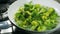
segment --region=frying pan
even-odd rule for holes
[[[60,27],[59,23],[56,27],[55,29],[54,27],[54,29],[42,32],[30,31],[22,29],[17,25],[14,19],[14,15],[19,8],[20,7],[24,5],[26,3],[30,2],[30,0],[18,0],[14,2],[9,8],[7,12],[8,12],[8,16],[13,25],[14,25],[21,31],[27,32],[33,34],[41,34],[39,33],[43,34],[47,34],[53,32],[59,28],[60,28]],[[55,9],[59,16],[60,16],[60,4],[52,0],[32,0],[33,4],[37,4],[37,3],[45,6],[52,7]],[[59,19],[59,21],[60,21],[60,20]]]

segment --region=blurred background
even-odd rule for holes
[[[0,0],[0,34],[26,34],[22,32],[18,32],[20,31],[14,26],[13,26],[9,20],[8,15],[7,17],[7,12],[6,12],[11,4],[16,1],[18,0]],[[56,31],[49,34],[60,34],[60,29],[59,29]],[[55,1],[59,3],[60,3],[60,0],[52,0]]]

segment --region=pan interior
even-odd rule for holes
[[[20,7],[24,5],[26,3],[30,2],[30,0],[25,0],[27,1],[21,0],[17,0],[19,1],[14,2],[9,8],[7,12],[8,12],[8,16],[10,20],[11,20],[13,24],[17,25],[19,27],[15,22],[14,19],[14,15],[19,8]],[[50,1],[46,0],[33,0],[31,1],[35,4],[40,4],[45,6],[52,7],[55,9],[59,16],[60,16],[60,11],[58,10],[60,10],[59,6],[60,8],[60,5],[56,2],[52,1],[48,0]]]

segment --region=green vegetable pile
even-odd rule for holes
[[[16,22],[17,25],[21,28],[26,30],[37,31],[39,32],[53,29],[54,28],[55,28],[58,23],[57,19],[58,17],[58,16],[55,10],[54,9],[54,8],[43,6],[39,4],[27,3],[28,4],[24,4],[24,6],[20,7],[17,12],[14,16],[16,16],[14,18]]]

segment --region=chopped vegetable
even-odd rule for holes
[[[58,18],[58,14],[56,12],[54,8],[48,7],[43,6],[39,4],[34,4],[30,2],[31,3],[24,4],[24,6],[19,8],[17,12],[14,16],[16,16],[14,18],[18,26],[24,29],[28,30],[41,32],[42,31],[50,30],[54,28],[55,28],[58,23],[58,21],[56,19]]]
[[[46,30],[47,29],[46,26],[39,26],[37,29],[38,32],[41,32]]]

